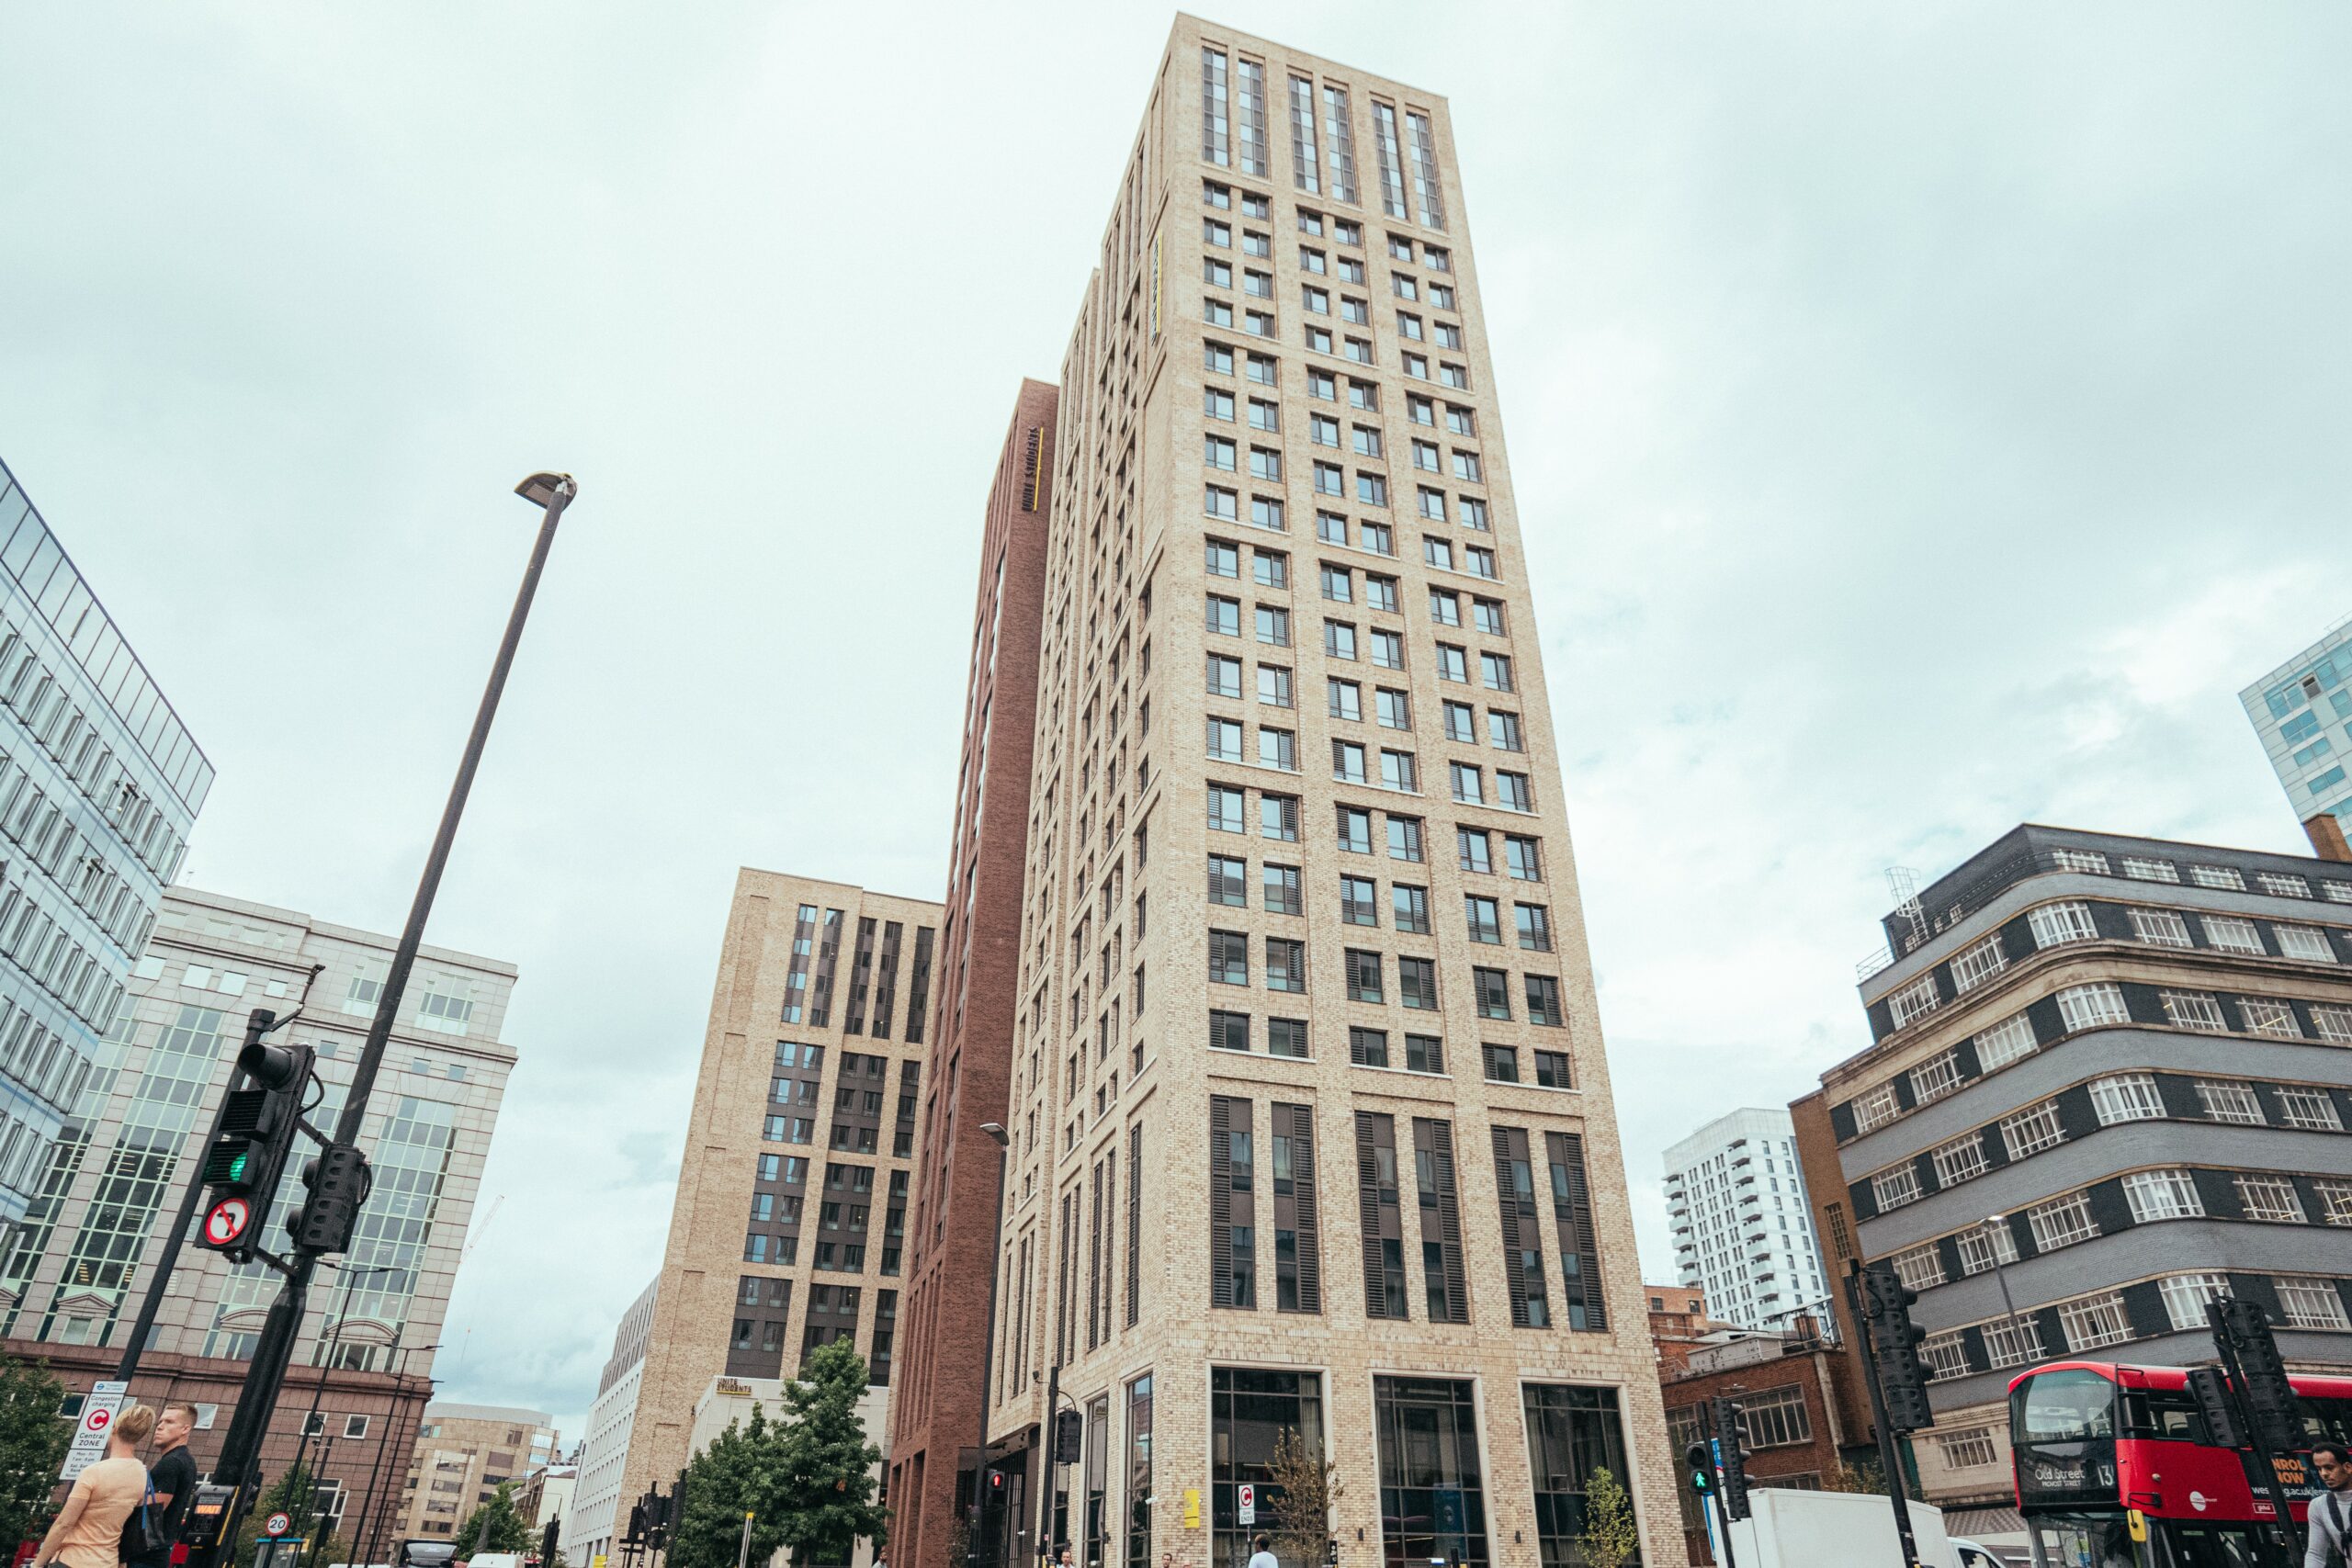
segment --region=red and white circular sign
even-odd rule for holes
[[[204,1222],[204,1234],[207,1241],[216,1247],[224,1247],[234,1242],[244,1234],[251,1222],[252,1213],[248,1200],[232,1196],[220,1200],[208,1213]]]
[[[292,1522],[289,1515],[281,1510],[269,1515],[264,1522],[264,1533],[273,1539],[282,1537],[291,1529]]]
[[[86,1409],[81,1423],[81,1429],[85,1434],[98,1435],[105,1433],[110,1426],[115,1413],[112,1408],[99,1404]]]

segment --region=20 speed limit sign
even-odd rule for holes
[[[263,1526],[265,1535],[274,1539],[285,1536],[292,1527],[292,1520],[289,1515],[282,1510],[268,1515]]]

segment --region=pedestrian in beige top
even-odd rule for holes
[[[39,1548],[31,1568],[60,1562],[66,1568],[120,1568],[119,1550],[124,1523],[145,1495],[148,1475],[136,1452],[155,1427],[158,1414],[151,1407],[134,1404],[119,1412],[113,1422],[106,1458],[84,1470],[74,1483],[67,1500]]]

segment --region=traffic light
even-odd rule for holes
[[[1713,1401],[1716,1449],[1719,1453],[1722,1475],[1721,1502],[1726,1519],[1748,1518],[1748,1481],[1744,1465],[1751,1456],[1745,1446],[1747,1437],[1742,1408],[1736,1402],[1719,1396]]]
[[[311,1253],[340,1253],[348,1249],[358,1214],[373,1179],[368,1159],[356,1146],[333,1143],[304,1165],[300,1177],[308,1191],[300,1209],[286,1222],[297,1247]]]
[[[276,1193],[291,1145],[300,1128],[302,1098],[311,1081],[314,1052],[306,1045],[280,1046],[265,1043],[262,1038],[275,1020],[269,1010],[255,1010],[247,1021],[246,1042],[237,1059],[245,1084],[226,1095],[215,1142],[208,1152],[202,1173],[208,1190],[198,1242],[241,1264],[250,1260],[259,1248],[261,1222]]]
[[[1920,1359],[1917,1348],[1927,1334],[1911,1322],[1908,1309],[1919,1300],[1917,1292],[1905,1286],[1891,1263],[1883,1261],[1867,1264],[1862,1269],[1861,1289],[1871,1344],[1889,1426],[1897,1434],[1929,1428],[1935,1422],[1925,1387],[1932,1373]]]
[[[2249,1446],[2247,1434],[2244,1430],[2224,1373],[2219,1367],[2196,1367],[2187,1372],[2188,1387],[2205,1421],[2210,1444],[2233,1450]]]
[[[2289,1452],[2302,1446],[2302,1420],[2300,1406],[2278,1352],[2266,1309],[2258,1302],[2232,1296],[2209,1302],[2207,1311],[2217,1340],[2224,1340],[2234,1354],[2241,1380],[2241,1391],[2256,1445],[2273,1452]]]
[[[1082,1417],[1077,1410],[1065,1410],[1058,1414],[1056,1424],[1054,1461],[1058,1464],[1073,1464],[1080,1461],[1082,1446]]]
[[[1714,1492],[1713,1455],[1709,1446],[1705,1441],[1695,1441],[1686,1448],[1686,1462],[1690,1471],[1690,1483],[1693,1492],[1703,1500]]]
[[[646,1539],[649,1526],[648,1511],[643,1495],[639,1501],[631,1505],[627,1533],[623,1539],[626,1545],[640,1545]]]

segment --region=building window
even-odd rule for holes
[[[2094,1110],[2103,1126],[2130,1121],[2161,1119],[2166,1114],[2154,1077],[2146,1072],[2108,1076],[2092,1081],[2089,1087]]]
[[[2167,1276],[2160,1281],[2160,1294],[2172,1327],[2177,1331],[2202,1330],[2209,1326],[2206,1303],[2232,1293],[2227,1275],[2216,1271]]]
[[[2176,1027],[2211,1032],[2224,1032],[2227,1026],[2216,998],[2210,993],[2166,990],[2159,994],[2168,1021]]]
[[[1888,999],[1894,1027],[1900,1029],[1932,1011],[1939,1004],[1934,975],[1928,973],[1892,994]]]
[[[1613,1477],[1625,1475],[1627,1461],[1617,1389],[1590,1387],[1528,1382],[1521,1388],[1533,1491],[1541,1568],[1558,1568],[1582,1561],[1581,1542],[1587,1525],[1587,1494],[1593,1470],[1607,1469]]]
[[[2064,1135],[2054,1099],[2007,1116],[1998,1124],[2010,1160],[2021,1159],[2063,1142]]]
[[[2240,918],[2208,915],[2200,917],[2209,943],[2217,950],[2255,956],[2264,956],[2267,951],[2253,921]]]
[[[1248,1537],[1263,1528],[1280,1487],[1272,1485],[1277,1434],[1291,1431],[1311,1462],[1320,1461],[1325,1453],[1320,1381],[1317,1374],[1237,1368],[1211,1368],[1212,1548],[1214,1561],[1238,1562],[1249,1555]],[[1245,1483],[1256,1488],[1257,1524],[1245,1527],[1238,1522],[1237,1488]]]
[[[2287,1177],[2240,1173],[2233,1178],[2246,1219],[2270,1223],[2302,1224],[2306,1218],[2292,1180]]]
[[[1980,1427],[1950,1433],[1935,1433],[1934,1437],[1942,1461],[1950,1469],[1958,1470],[1993,1466],[1999,1462],[1999,1450],[1991,1427]]]
[[[2142,880],[2177,884],[2181,878],[2172,862],[2141,857],[2124,856],[2120,862],[2125,877]]]
[[[1250,1021],[1248,1014],[1213,1010],[1209,1015],[1209,1048],[1246,1052],[1250,1049]]]
[[[2301,1038],[2301,1031],[2290,1003],[2278,998],[2246,996],[2240,996],[2239,1004],[2247,1032],[2279,1038]]]
[[[2123,1179],[2125,1194],[2135,1222],[2145,1223],[2169,1219],[2200,1216],[2205,1213],[2191,1173],[2182,1168],[2135,1172]]]
[[[2251,1085],[2245,1082],[2224,1080],[2197,1080],[2194,1086],[2203,1113],[2211,1120],[2242,1125],[2265,1125],[2266,1120]]]
[[[2280,1124],[2296,1129],[2334,1131],[2342,1129],[2342,1122],[2333,1101],[2325,1090],[2318,1089],[2278,1086],[2274,1089],[2280,1106]]]
[[[1481,1046],[1485,1077],[1489,1081],[1517,1083],[1520,1079],[1516,1047],[1488,1043]]]
[[[2312,1004],[2310,1010],[2313,1024],[2322,1041],[2336,1043],[2352,1043],[2352,1007],[2328,1004]]]
[[[1378,1067],[1389,1066],[1386,1031],[1362,1027],[1351,1027],[1350,1032],[1350,1058],[1352,1065]]]
[[[1955,1238],[1964,1277],[1987,1271],[1997,1263],[2004,1265],[2017,1261],[2018,1252],[2014,1235],[2006,1223],[1996,1226],[1979,1226],[1960,1233]]]
[[[1963,1340],[1957,1332],[1928,1337],[1918,1347],[1919,1358],[1930,1370],[1936,1379],[1950,1379],[1966,1376],[1969,1371]]]
[[[1202,53],[1202,123],[1204,161],[1222,167],[1230,165],[1228,147],[1229,125],[1227,78],[1227,58],[1222,51],[1204,48]]]
[[[1922,1292],[1944,1282],[1944,1270],[1938,1250],[1931,1243],[1911,1248],[1895,1255],[1892,1261],[1902,1282],[1910,1289]]]
[[[2042,1359],[2037,1319],[2030,1318],[2010,1319],[2005,1318],[1986,1323],[1982,1329],[1989,1363],[1994,1370],[2001,1370]]]
[[[1536,1084],[1540,1087],[1566,1089],[1573,1088],[1569,1058],[1566,1053],[1538,1049],[1532,1053]]]
[[[1999,934],[1996,932],[1960,953],[1951,962],[1951,973],[1956,990],[1964,995],[2003,970],[2007,963]]]
[[[2311,897],[2309,885],[2300,876],[2270,873],[2257,873],[2256,879],[2261,890],[2277,897],[2307,900]]]
[[[1813,1440],[1804,1391],[1801,1384],[1788,1384],[1739,1395],[1751,1449],[1798,1446]]]
[[[2184,918],[2177,913],[2168,910],[2135,908],[2128,910],[2137,940],[2149,944],[2185,949],[2193,946]]]
[[[1381,1506],[1386,1562],[1453,1561],[1485,1568],[1489,1562],[1474,1384],[1467,1381],[1380,1376],[1374,1378],[1375,1431],[1379,1465]]]
[[[2193,864],[2190,869],[2193,882],[2199,886],[2211,889],[2241,891],[2246,890],[2243,874],[2232,868]]]
[[[2282,1314],[2287,1326],[2315,1329],[2344,1329],[2352,1325],[2347,1320],[2343,1301],[2333,1280],[2281,1278],[2275,1280]]]
[[[2112,983],[2102,982],[2070,987],[2058,992],[2055,998],[2066,1027],[2072,1032],[2105,1025],[2123,1023],[2129,1021],[2129,1010],[2120,987]]]
[[[1943,1097],[1960,1087],[1961,1079],[1956,1052],[1947,1052],[1911,1069],[1910,1077],[1917,1104],[1925,1105]]]
[[[2086,1192],[2075,1192],[2034,1206],[2028,1211],[2028,1220],[2039,1251],[2046,1252],[2098,1235],[2098,1226],[2091,1214]]]
[[[1933,1150],[1931,1156],[1940,1187],[1948,1188],[1973,1179],[1990,1168],[1981,1134],[1973,1132]]]
[[[1222,1096],[1211,1096],[1211,1261],[1214,1306],[1253,1310],[1256,1306],[1255,1178],[1251,1101]]]
[[[1896,1166],[1893,1170],[1881,1170],[1870,1179],[1870,1190],[1879,1201],[1879,1213],[1919,1201],[1919,1173],[1909,1166]]]
[[[2332,964],[2337,961],[2324,932],[2316,929],[2298,926],[2278,925],[2273,928],[2283,956],[2302,961]]]
[[[2079,900],[2039,906],[2029,912],[2029,924],[2038,949],[2046,949],[2078,942],[2096,940],[2098,934],[2089,905]]]
[[[1868,1132],[1894,1119],[1901,1110],[1892,1081],[1877,1085],[1857,1096],[1850,1103],[1857,1133]]]
[[[1505,1282],[1514,1327],[1550,1327],[1549,1303],[1535,1205],[1535,1186],[1525,1130],[1495,1125],[1490,1130],[1498,1186]]]
[[[1270,1018],[1268,1021],[1268,1047],[1270,1055],[1305,1060],[1309,1055],[1306,1021]]]
[[[2053,851],[2053,868],[2061,872],[2101,875],[2110,874],[2109,861],[2103,853],[2080,850],[2061,848]]]

